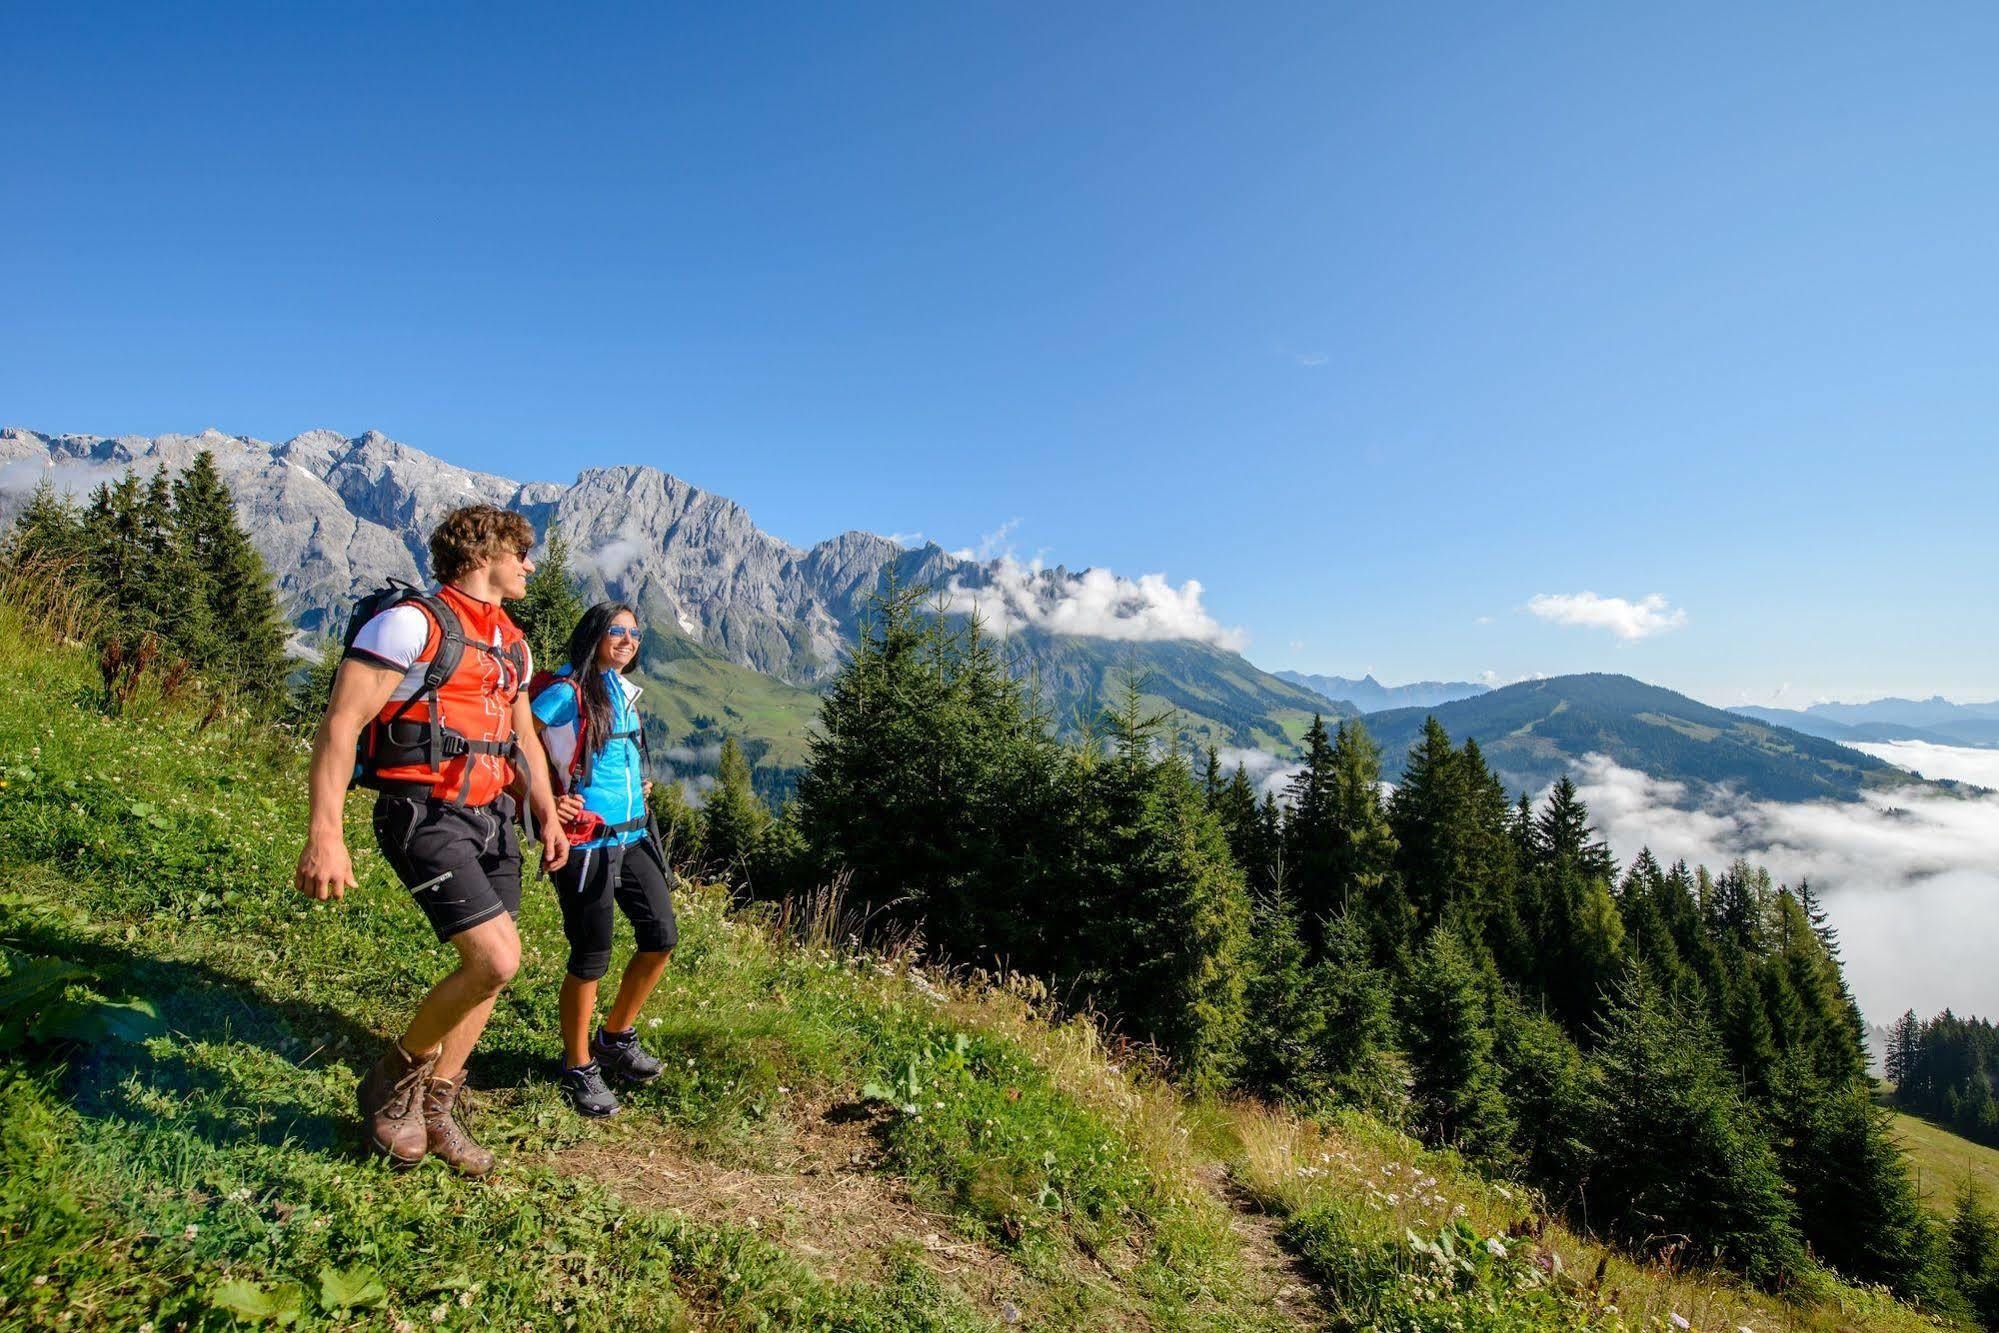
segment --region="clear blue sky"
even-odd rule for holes
[[[585,465],[644,461],[742,501],[765,528],[802,545],[854,526],[969,545],[1009,520],[1021,554],[1202,582],[1209,612],[1248,631],[1258,664],[1388,678],[1620,669],[1721,702],[1913,691],[1999,696],[1993,500],[1999,493],[1999,7],[1931,6],[1087,6],[215,7],[5,5],[0,18],[10,88],[0,130],[0,422],[58,432],[381,430],[461,464],[563,480]],[[1659,593],[1685,623],[1637,641],[1533,616],[1529,599],[1587,591],[1632,600]]]

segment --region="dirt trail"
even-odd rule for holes
[[[900,1247],[959,1290],[1003,1326],[1038,1327],[1043,1284],[1000,1249],[955,1235],[950,1217],[914,1202],[901,1179],[887,1172],[871,1113],[852,1103],[815,1103],[788,1117],[792,1135],[771,1158],[753,1165],[724,1165],[701,1157],[669,1139],[615,1132],[557,1153],[550,1159],[557,1170],[597,1180],[631,1204],[674,1210],[703,1223],[755,1226],[831,1281],[878,1280],[890,1252]],[[1241,1247],[1242,1269],[1249,1298],[1298,1328],[1323,1329],[1331,1322],[1307,1273],[1277,1241],[1282,1222],[1265,1211],[1219,1162],[1201,1167],[1197,1179],[1227,1208],[1229,1224]],[[1115,1270],[1104,1267],[1098,1279],[1119,1280]]]
[[[1280,1244],[1281,1220],[1270,1213],[1236,1180],[1226,1164],[1210,1161],[1197,1170],[1197,1178],[1229,1209],[1230,1227],[1241,1245],[1243,1266],[1250,1283],[1265,1292],[1271,1304],[1289,1322],[1303,1329],[1330,1328],[1331,1318],[1302,1262]]]

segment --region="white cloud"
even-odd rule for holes
[[[925,534],[919,530],[914,532],[899,532],[887,534],[887,539],[906,548],[913,548],[921,546],[927,540]]]
[[[1304,768],[1302,764],[1285,761],[1277,756],[1258,749],[1223,747],[1217,751],[1218,763],[1225,777],[1232,776],[1238,765],[1243,768],[1259,799],[1268,794],[1277,794],[1281,800],[1286,784]]]
[[[1294,358],[1297,364],[1304,367],[1316,368],[1328,364],[1330,358],[1326,354],[1316,353],[1298,353]]]
[[[1602,755],[1590,755],[1579,765],[1578,782],[1595,824],[1626,862],[1646,845],[1666,865],[1679,858],[1718,870],[1740,856],[1767,867],[1781,883],[1812,882],[1839,932],[1850,984],[1870,1022],[1885,1023],[1909,1007],[1927,1017],[1950,1005],[1960,1013],[1999,1016],[1999,971],[1990,965],[1991,941],[1999,936],[1999,794],[1965,799],[1930,787],[1868,794],[1856,802],[1781,803],[1751,800],[1725,789],[1697,790],[1621,767]]]
[[[1655,593],[1635,602],[1619,597],[1604,597],[1588,590],[1577,594],[1540,594],[1531,599],[1525,609],[1536,616],[1555,623],[1605,629],[1626,640],[1636,640],[1678,628],[1686,622],[1686,611],[1671,607],[1663,596]]]
[[[1850,747],[1908,770],[1928,779],[1961,781],[1999,790],[1999,750],[1944,745],[1918,741],[1898,741],[1882,743],[1852,743]]]
[[[621,536],[610,541],[591,552],[589,559],[607,583],[617,580],[640,552],[640,546],[636,541]]]
[[[1133,580],[1099,568],[1075,574],[1043,569],[1040,558],[1024,563],[1004,555],[985,570],[986,582],[969,587],[962,575],[953,577],[943,594],[947,612],[980,615],[990,629],[1002,634],[1030,627],[1053,633],[1131,641],[1198,640],[1239,652],[1248,642],[1244,630],[1221,627],[1201,606],[1202,584],[1192,579],[1176,587],[1162,574],[1144,574]]]
[[[0,466],[0,494],[9,495],[26,494],[45,481],[58,493],[73,496],[87,495],[101,483],[118,480],[129,470],[134,470],[142,477],[149,476],[158,466],[157,460],[142,460],[136,464],[75,461],[51,462],[42,456],[15,458]]]
[[[1021,520],[1016,517],[1008,520],[991,532],[984,534],[976,548],[968,547],[959,549],[951,553],[959,560],[987,562],[1010,552],[1009,540],[1013,530],[1020,526]]]

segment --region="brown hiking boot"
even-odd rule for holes
[[[463,1087],[463,1075],[457,1080],[431,1078],[427,1081],[424,1096],[424,1120],[429,1151],[443,1159],[453,1169],[469,1177],[481,1177],[492,1169],[495,1162],[494,1154],[476,1143],[453,1116],[454,1103]]]
[[[373,1146],[397,1166],[409,1166],[421,1161],[428,1149],[423,1113],[423,1089],[440,1053],[410,1057],[398,1043],[393,1043],[357,1085],[356,1102]]]

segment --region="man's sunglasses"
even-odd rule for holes
[[[622,626],[614,625],[607,628],[605,632],[608,637],[626,637],[636,641],[642,639],[643,631],[637,627],[629,628]]]

